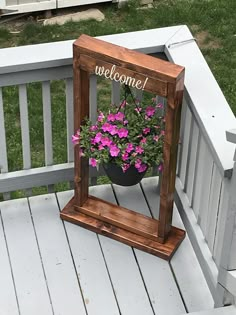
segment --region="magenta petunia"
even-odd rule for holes
[[[105,116],[104,115],[100,110],[97,120],[99,121],[97,122],[102,122]]]
[[[145,111],[145,112],[148,117],[152,117],[155,113],[155,107],[149,106],[148,106]]]
[[[141,143],[146,143],[147,142],[147,138],[145,138],[143,137],[140,142]]]
[[[121,108],[124,108],[126,106],[127,102],[128,101],[124,100],[123,101],[120,105]]]
[[[119,129],[117,133],[118,133],[119,138],[126,138],[128,135],[128,130],[124,128],[120,128],[122,129]]]
[[[142,110],[142,108],[140,107],[136,107],[134,110],[138,113],[140,113]]]
[[[124,117],[125,117],[124,113],[120,112],[119,111],[116,115],[115,113],[115,119],[118,121],[123,121]]]
[[[115,115],[116,117],[116,115],[112,113],[107,116],[107,120],[110,121],[114,122],[116,119]]]
[[[161,103],[159,103],[155,106],[158,108],[162,108],[160,109],[164,108],[164,105]]]
[[[110,125],[110,127],[108,131],[111,135],[113,135],[117,134],[118,130],[117,126],[113,125]]]
[[[104,146],[101,144],[99,144],[98,149],[99,151],[104,149]]]
[[[95,131],[99,128],[95,125],[92,125],[90,128],[90,131]]]
[[[141,173],[145,171],[146,171],[147,167],[147,165],[145,164],[141,164],[139,168],[137,169],[139,173]]]
[[[112,126],[111,124],[106,122],[106,123],[103,124],[101,128],[104,132],[108,131],[109,133],[109,131]]]
[[[98,166],[97,165],[97,160],[94,158],[90,158],[89,160],[89,164],[94,167]]]
[[[130,165],[131,164],[125,163],[122,165],[122,169],[124,173],[125,172],[129,169]]]
[[[127,153],[130,153],[133,149],[133,144],[132,143],[128,143],[126,150]]]
[[[150,128],[146,127],[148,128],[144,128],[143,131],[143,133],[146,134],[150,133]]]
[[[111,156],[114,157],[118,156],[118,155],[120,151],[120,149],[115,145],[111,145],[113,146],[109,146],[111,147],[109,148]]]
[[[159,138],[158,135],[154,135],[156,136],[153,136],[153,140],[157,142],[158,142]]]
[[[139,169],[142,163],[141,159],[137,159],[135,162],[135,168],[138,169]]]
[[[161,163],[158,167],[158,171],[161,172],[163,171],[163,163]]]
[[[126,125],[128,124],[128,120],[124,120],[123,124]]]
[[[101,141],[102,137],[102,133],[100,132],[98,133],[97,133],[94,139],[95,144],[96,143],[99,143]]]
[[[101,144],[104,146],[108,146],[108,147],[112,144],[112,140],[111,140],[107,137],[103,137],[101,140]]]
[[[135,152],[139,154],[142,154],[144,151],[145,150],[141,147],[140,146],[136,146]]]
[[[126,151],[123,155],[122,153],[122,160],[125,161],[129,158],[129,156],[127,152]]]
[[[80,134],[79,136],[78,132],[74,135],[72,135],[72,142],[74,145],[78,144],[80,139]]]

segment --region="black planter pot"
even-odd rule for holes
[[[106,163],[108,164],[103,164],[103,167],[107,175],[112,182],[112,183],[123,186],[130,186],[135,185],[141,181],[144,176],[146,172],[146,171],[139,173],[135,167],[136,166],[131,165],[126,172],[123,172],[122,168],[117,165],[113,163]]]

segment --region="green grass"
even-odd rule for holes
[[[94,36],[119,33],[177,25],[186,24],[197,39],[200,47],[207,61],[235,115],[236,113],[236,20],[235,0],[155,0],[153,9],[139,9],[138,1],[129,1],[121,10],[114,4],[104,5],[100,7],[105,16],[105,20],[101,22],[89,21],[76,23],[70,22],[62,26],[57,25],[45,26],[35,21],[28,22],[27,20],[20,26],[8,24],[2,24],[0,28],[0,47],[16,46],[58,41],[78,38],[83,33]],[[7,142],[9,161],[9,170],[15,170],[22,169],[22,153],[21,142],[18,91],[16,87],[8,87],[3,89],[4,106]],[[40,83],[32,83],[27,86],[29,106],[30,137],[32,153],[32,167],[44,166],[42,102],[42,89]],[[64,80],[51,82],[52,102],[53,142],[53,152],[55,163],[63,163],[67,160],[66,141],[66,122]],[[110,84],[106,81],[99,81],[98,101],[101,107],[110,103]],[[10,32],[12,29],[19,32]]]

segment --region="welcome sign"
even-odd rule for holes
[[[143,83],[142,80],[137,80],[133,77],[125,75],[126,74],[121,74],[117,71],[116,70],[116,66],[114,65],[112,65],[111,69],[107,69],[103,66],[96,66],[95,69],[95,74],[99,76],[103,76],[107,79],[113,80],[117,82],[120,82],[120,84],[124,84],[140,90],[144,90],[148,80],[148,78],[145,79]]]
[[[164,160],[160,193],[160,203],[159,220],[153,219],[131,210],[116,205],[90,195],[88,190],[89,180],[89,166],[87,158],[81,157],[79,143],[75,148],[75,170],[74,183],[75,187],[74,196],[61,212],[61,218],[91,230],[165,259],[169,260],[185,236],[185,231],[172,226],[173,199],[175,187],[176,167],[182,99],[184,86],[184,68],[174,64],[94,38],[82,34],[73,46],[74,76],[74,125],[75,131],[79,129],[89,115],[90,95],[90,75],[95,75],[127,85],[139,90],[144,90],[166,98],[165,123],[165,133],[163,151]]]

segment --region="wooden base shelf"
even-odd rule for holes
[[[128,209],[113,204],[92,196],[89,196],[87,200],[82,207],[76,206],[73,197],[61,212],[61,217],[62,219],[76,224],[100,234],[104,235],[116,240],[167,260],[170,260],[176,250],[184,238],[185,236],[185,231],[172,226],[168,238],[165,243],[161,243],[157,236],[158,220],[153,219]]]

